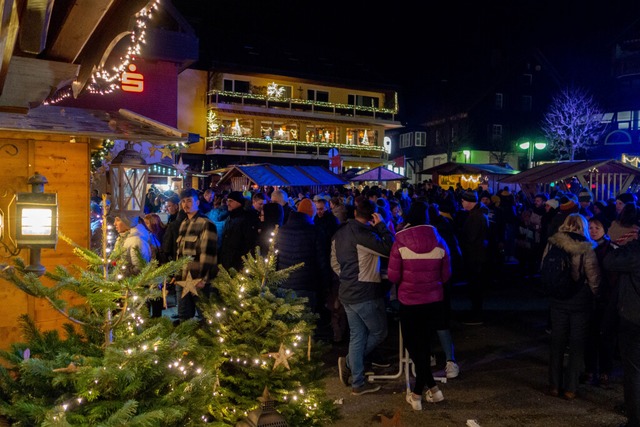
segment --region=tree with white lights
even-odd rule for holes
[[[586,90],[578,88],[566,88],[554,97],[548,110],[543,117],[542,130],[547,140],[550,151],[554,153],[559,160],[574,160],[576,153],[580,150],[587,151],[595,145],[605,129],[601,121],[603,113],[595,100]]]

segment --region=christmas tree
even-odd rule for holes
[[[214,282],[216,291],[210,299],[201,298],[200,308],[205,321],[191,320],[174,327],[169,318],[149,319],[145,301],[161,295],[157,285],[183,268],[187,258],[159,266],[156,261],[149,262],[137,276],[121,277],[118,253],[107,258],[76,246],[75,253],[87,265],[70,271],[59,266],[45,276],[55,284],[46,287],[37,276],[26,272],[24,262],[18,258],[14,267],[2,269],[0,276],[31,296],[45,299],[70,321],[64,328],[64,338],[56,331],[41,332],[25,314],[20,320],[25,340],[0,353],[5,362],[0,368],[0,414],[12,422],[24,425],[62,426],[110,424],[133,426],[188,426],[206,423],[221,426],[234,425],[258,406],[256,399],[266,386],[279,404],[277,408],[291,426],[318,426],[337,417],[336,407],[324,397],[319,347],[312,344],[314,317],[305,307],[304,301],[277,286],[288,276],[290,270],[276,271],[276,255],[272,245],[267,257],[247,255],[243,272],[221,270]]]

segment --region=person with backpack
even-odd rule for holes
[[[541,282],[550,299],[551,338],[549,368],[549,395],[556,396],[562,395],[566,400],[575,399],[582,365],[591,312],[600,281],[601,272],[595,251],[596,243],[590,238],[587,220],[576,212],[567,216],[557,232],[549,238],[547,246],[544,251],[541,270]],[[568,347],[569,354],[567,366],[563,368],[564,354]]]

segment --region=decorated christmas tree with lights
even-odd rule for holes
[[[206,423],[222,426],[239,425],[259,415],[258,397],[268,389],[278,412],[290,426],[319,426],[337,417],[337,409],[324,396],[319,348],[312,343],[314,316],[305,308],[304,301],[277,286],[288,276],[290,270],[277,271],[273,246],[265,257],[247,255],[243,272],[221,270],[214,283],[217,293],[201,305],[204,321],[191,320],[174,327],[169,318],[150,319],[144,301],[160,296],[157,283],[179,271],[189,257],[160,266],[150,261],[137,276],[123,277],[118,273],[122,263],[116,252],[107,258],[76,245],[75,252],[86,265],[70,271],[60,266],[45,275],[55,285],[46,287],[36,275],[26,272],[24,262],[16,258],[15,266],[1,270],[0,276],[31,296],[44,299],[70,321],[64,326],[64,334],[54,331],[41,332],[26,314],[20,320],[26,342],[13,344],[10,350],[0,352],[0,414],[13,423],[24,425],[62,426],[112,424],[135,426],[188,426]]]
[[[263,256],[257,247],[255,255],[249,254],[244,258],[244,270],[240,272],[221,270],[214,282],[218,295],[203,306],[203,315],[206,320],[206,330],[201,330],[201,338],[209,347],[218,349],[222,362],[216,368],[224,395],[218,403],[226,402],[219,407],[226,421],[234,422],[247,418],[246,409],[239,413],[238,408],[255,409],[258,405],[256,401],[266,386],[272,399],[277,402],[276,408],[290,426],[320,426],[336,418],[337,410],[333,403],[326,399],[323,387],[323,372],[320,357],[323,350],[312,338],[316,317],[306,306],[306,299],[296,297],[292,291],[280,287],[292,270],[302,265],[276,271],[276,252],[272,243],[268,253]]]

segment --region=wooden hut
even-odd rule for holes
[[[593,160],[546,163],[500,180],[500,184],[518,184],[526,194],[530,196],[540,192],[552,193],[553,188],[564,191],[571,191],[576,185],[591,191],[595,200],[605,200],[623,192],[637,192],[640,188],[640,169],[630,164],[611,159],[607,160]]]

